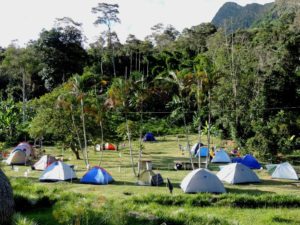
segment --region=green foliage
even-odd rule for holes
[[[128,126],[130,133],[130,137],[139,137],[140,133],[139,130],[138,123],[135,122],[130,120],[127,120],[127,121],[120,124],[117,128],[117,132],[120,138],[124,138],[122,139],[125,140],[127,139],[128,132],[127,131],[127,126]]]
[[[37,223],[33,220],[27,218],[19,213],[15,213],[17,214],[14,214],[13,221],[13,225],[38,225],[38,223]]]
[[[20,137],[23,133],[23,129],[26,125],[27,124],[22,124],[22,113],[20,107],[20,105],[15,103],[13,99],[10,98],[5,101],[0,101],[0,140],[6,142],[7,145],[15,144],[20,138]]]

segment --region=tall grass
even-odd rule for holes
[[[15,213],[17,214],[14,214],[13,219],[13,225],[39,225],[34,221],[32,220],[27,218],[19,213]]]
[[[207,194],[185,195],[178,195],[174,196],[166,195],[159,195],[149,194],[144,196],[133,197],[131,201],[135,204],[148,204],[155,203],[160,205],[169,206],[182,206],[205,207],[219,207],[221,206],[226,207],[249,208],[276,208],[281,207],[292,208],[296,208],[300,207],[300,196],[290,195],[266,194],[253,195],[247,194],[225,194],[219,195]]]

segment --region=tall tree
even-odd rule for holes
[[[80,25],[69,18],[64,18],[58,21],[57,26],[48,31],[49,30],[43,30],[40,35],[39,39],[34,43],[35,48],[40,55],[41,60],[43,65],[43,69],[38,73],[44,81],[45,87],[49,90],[51,90],[60,84],[68,80],[74,73],[82,74],[84,68],[87,62],[87,54],[83,46],[84,37],[83,36]]]
[[[113,23],[119,23],[121,22],[119,18],[118,17],[119,12],[118,8],[119,8],[118,4],[98,3],[98,5],[97,6],[92,8],[92,13],[97,14],[99,14],[95,22],[94,23],[95,25],[99,25],[104,24],[107,28],[107,38],[108,48],[111,52],[111,57],[113,68],[113,73],[115,78],[116,76],[116,72],[114,56],[114,49],[112,43],[112,27]]]

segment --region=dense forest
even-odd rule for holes
[[[30,41],[24,48],[13,43],[5,48],[0,48],[0,143],[9,146],[26,139],[61,145],[72,150],[79,157],[87,146],[106,141],[120,142],[125,138],[136,138],[148,131],[158,134],[200,133],[218,136],[223,139],[233,139],[243,151],[251,152],[262,158],[267,158],[280,154],[289,153],[300,148],[300,25],[299,4],[295,1],[277,1],[268,12],[249,29],[240,29],[230,33],[209,23],[202,23],[179,32],[171,25],[156,24],[149,35],[143,40],[139,40],[133,35],[129,35],[125,43],[120,43],[117,33],[113,31],[113,23],[120,23],[118,5],[101,3],[90,10],[95,14],[95,24],[106,28],[101,30],[99,26],[99,39],[95,42],[84,48],[85,38],[81,28],[81,24],[66,17],[57,20],[55,26],[49,30],[42,30],[37,40]]]

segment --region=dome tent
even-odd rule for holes
[[[22,165],[26,164],[27,160],[26,155],[26,153],[20,149],[16,149],[12,151],[6,160],[6,163],[9,165]]]
[[[197,143],[192,146],[191,150],[190,150],[192,155],[197,155],[198,152],[200,148],[201,148],[205,145],[202,143]]]
[[[29,143],[25,142],[21,142],[13,149],[12,153],[15,150],[19,149],[25,152],[27,160],[28,159],[32,159],[30,158],[34,157],[34,152],[32,147]]]
[[[225,150],[221,149],[220,150],[215,152],[215,156],[214,157],[211,161],[213,163],[230,163],[231,161],[230,157],[229,156]]]
[[[201,168],[192,171],[183,179],[180,185],[181,189],[186,193],[196,193],[200,192],[219,193],[225,193],[226,191],[223,184],[216,175],[212,173],[209,170]]]
[[[240,163],[233,163],[222,167],[222,169],[217,173],[217,177],[222,181],[224,181],[231,184],[248,183],[256,183],[260,182],[260,180],[256,174],[248,167]]]
[[[26,142],[21,142],[12,150],[7,159],[6,162],[9,165],[22,165],[26,164],[26,162],[30,161],[34,155],[33,150],[30,144]]]
[[[143,141],[156,141],[155,137],[154,137],[153,133],[149,132],[147,133],[146,133],[143,139]]]
[[[117,150],[117,148],[114,144],[108,143],[106,143],[104,147],[105,150],[113,150],[111,151]]]
[[[57,161],[55,162],[54,162],[44,170],[39,179],[41,181],[65,181],[75,179],[77,179],[76,175],[72,168],[68,165],[62,162],[58,161]]]
[[[292,166],[292,165],[287,162],[283,163],[282,163],[278,165],[277,165],[274,171],[271,176],[272,178],[285,179],[298,180],[299,178],[296,172]]]
[[[245,155],[242,159],[241,163],[245,165],[246,166],[247,166],[251,169],[260,169],[261,167],[260,163],[259,163],[255,157],[249,154]]]
[[[239,157],[235,157],[233,158],[232,159],[232,163],[241,163],[243,159],[244,158]]]
[[[197,156],[195,157],[200,157],[198,156],[202,157],[206,157],[209,156],[209,151],[208,147],[200,147],[198,151],[197,151],[195,155]]]
[[[54,162],[56,161],[55,157],[49,155],[45,155],[41,157],[40,160],[35,163],[32,167],[32,169],[37,170],[44,170],[50,165]]]
[[[98,166],[96,166],[91,169],[81,178],[80,183],[95,184],[100,184],[105,185],[113,182],[113,179],[111,175],[104,169]]]
[[[267,164],[269,165],[265,165],[266,169],[268,172],[268,173],[272,175],[272,173],[275,171],[276,167],[280,164]]]
[[[160,173],[155,174],[152,170],[145,170],[139,175],[137,184],[139,185],[148,186],[158,186],[162,184],[164,182],[162,177]]]

